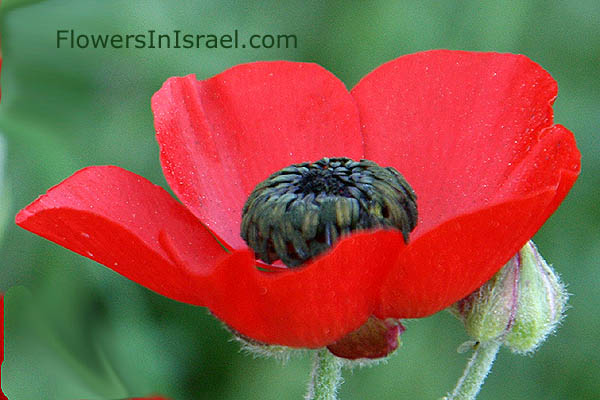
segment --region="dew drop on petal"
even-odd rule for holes
[[[81,236],[87,239],[91,238],[90,237],[90,235],[89,234],[85,232],[81,232]]]

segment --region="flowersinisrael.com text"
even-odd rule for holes
[[[297,37],[293,34],[259,34],[241,35],[237,29],[229,34],[207,34],[187,33],[177,30],[166,32],[158,32],[153,30],[137,33],[117,34],[83,33],[75,32],[72,28],[63,30],[57,30],[56,39],[57,48],[84,49],[104,49],[108,48],[119,49],[227,49],[253,48],[251,49],[270,48],[283,49],[290,48],[297,49]]]

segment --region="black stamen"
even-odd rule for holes
[[[263,261],[271,263],[279,259],[290,267],[298,266],[328,249],[341,237],[353,231],[380,228],[399,229],[406,243],[417,222],[416,195],[401,174],[391,167],[383,168],[368,159],[357,162],[347,158],[325,158],[315,162],[291,165],[273,174],[266,180],[257,185],[243,208],[241,236]]]

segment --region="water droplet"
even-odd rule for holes
[[[94,256],[92,252],[88,251],[86,251],[87,256],[89,257],[93,257]]]
[[[89,234],[85,232],[81,232],[81,236],[87,239],[91,238],[90,237],[90,235]]]

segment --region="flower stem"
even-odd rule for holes
[[[307,393],[304,400],[333,400],[337,399],[337,390],[342,382],[341,371],[342,361],[332,354],[325,348],[316,352]]]
[[[482,385],[490,370],[500,347],[501,343],[497,341],[492,341],[487,343],[480,343],[468,363],[462,376],[457,383],[456,387],[450,395],[444,398],[446,400],[471,400],[475,399],[480,390]]]

